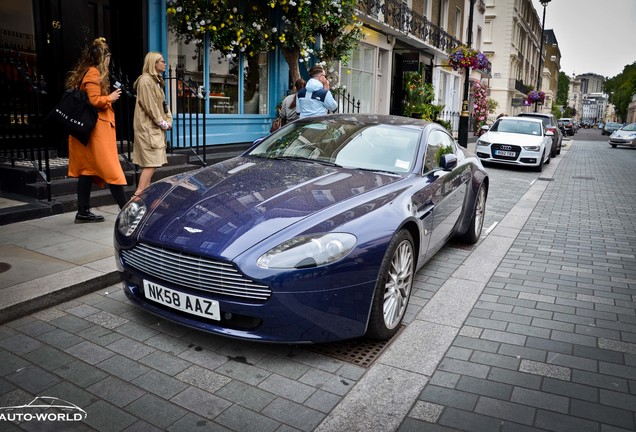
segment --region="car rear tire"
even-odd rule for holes
[[[380,267],[379,276],[376,284],[367,331],[365,336],[372,339],[383,340],[389,339],[396,334],[399,329],[405,313],[411,294],[415,268],[415,251],[413,239],[408,230],[400,230],[391,240]]]
[[[484,184],[482,183],[477,194],[475,206],[471,219],[469,227],[466,233],[460,237],[460,241],[471,244],[475,244],[479,239],[483,228],[486,206],[486,189]]]
[[[618,146],[615,144],[611,144],[612,148],[616,148]]]

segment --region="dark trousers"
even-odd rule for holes
[[[78,212],[82,214],[87,214],[90,210],[90,197],[93,181],[92,176],[80,176],[78,180],[77,192],[78,202]],[[111,194],[115,200],[120,209],[127,203],[124,187],[123,185],[118,185],[108,184]]]

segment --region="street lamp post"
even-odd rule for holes
[[[540,2],[543,7],[543,14],[541,32],[540,42],[539,59],[538,69],[537,84],[537,92],[541,91],[542,72],[543,62],[543,55],[544,35],[545,21],[546,11],[546,7],[550,2],[552,0],[541,0]],[[538,108],[538,101],[535,101],[535,107],[534,112],[537,112]]]
[[[459,121],[458,142],[461,147],[467,148],[468,144],[468,135],[469,117],[468,106],[469,90],[470,76],[469,78],[470,68],[466,67],[464,72],[465,76],[463,95],[462,110]],[[471,49],[472,41],[473,21],[475,0],[470,0],[470,4],[467,40],[467,46]]]

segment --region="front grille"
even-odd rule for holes
[[[232,264],[184,253],[146,244],[140,244],[132,249],[120,251],[125,264],[135,269],[157,278],[175,285],[236,298],[266,301],[271,295],[271,289],[265,285],[258,284],[240,274]]]
[[[492,144],[491,148],[492,156],[495,159],[507,160],[512,161],[517,160],[518,157],[521,151],[521,146],[502,144]],[[504,156],[496,153],[499,151],[514,152],[514,156]]]

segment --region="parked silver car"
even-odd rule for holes
[[[614,131],[611,135],[609,139],[609,144],[615,149],[618,145],[625,146],[636,147],[636,123],[630,123],[621,129]]]

